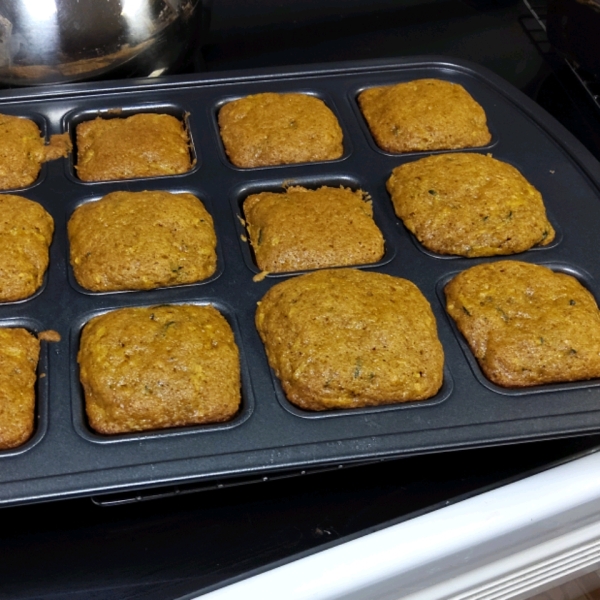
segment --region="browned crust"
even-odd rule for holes
[[[320,410],[373,406],[431,398],[442,386],[444,354],[438,338],[435,318],[427,301],[415,285],[406,280],[384,274],[350,269],[318,271],[287,280],[271,288],[260,302],[256,314],[256,325],[265,346],[269,362],[279,379],[289,401],[305,410]]]
[[[402,165],[394,169],[387,185],[397,215],[424,246],[433,252],[473,257],[512,254],[525,251],[536,245],[545,246],[554,240],[555,232],[547,217],[541,194],[511,165],[479,153],[453,153],[432,156]]]
[[[322,100],[306,94],[287,94],[263,93],[245,97],[225,104],[219,111],[218,119],[221,135],[227,155],[234,165],[245,168],[307,162],[334,160],[343,155],[342,132],[336,117]]]
[[[83,329],[78,357],[81,381],[84,389],[87,414],[91,428],[104,435],[228,421],[237,413],[241,402],[239,354],[231,328],[223,316],[212,306],[178,305],[143,308],[126,308],[104,314],[91,320]]]
[[[317,191],[297,186],[288,188],[284,193],[265,192],[249,196],[244,203],[244,214],[251,243],[258,266],[263,271],[278,272],[372,263],[380,260],[384,253],[384,242],[382,234],[373,220],[372,204],[361,190],[353,191],[347,188],[320,187]]]
[[[126,118],[96,119],[80,123],[76,129],[77,159],[76,169],[78,177],[84,181],[119,180],[146,177],[173,175],[188,172],[192,167],[189,148],[190,143],[188,134],[182,122],[171,115],[151,113],[139,113]]]
[[[112,291],[132,289],[145,289],[186,284],[204,280],[215,273],[217,264],[215,231],[212,218],[198,198],[188,193],[177,194],[161,191],[127,192],[112,192],[99,201],[86,203],[78,207],[69,220],[70,259],[77,282],[90,291]]]
[[[437,79],[421,79],[390,86],[369,88],[358,95],[359,105],[374,138],[379,147],[389,152],[402,152],[449,149],[484,146],[490,142],[491,136],[486,123],[486,116],[484,110],[461,85]]]
[[[36,338],[24,329],[0,328],[0,449],[6,449],[18,447],[27,441],[33,435],[35,416],[35,392],[36,372],[40,348],[40,343]]]
[[[40,204],[17,195],[1,194],[0,199],[0,302],[8,302],[24,299],[35,293],[42,284],[49,261],[49,247],[51,243],[54,229],[53,219]]]
[[[25,187],[34,183],[38,177],[42,163],[47,161],[66,156],[70,148],[69,134],[53,135],[48,146],[44,146],[44,140],[36,123],[30,119],[0,114],[0,191]]]
[[[486,376],[495,384],[505,387],[525,387],[550,383],[584,380],[600,377],[600,313],[593,296],[572,276],[552,271],[545,267],[517,261],[500,261],[475,266],[457,275],[445,288],[448,311],[463,334]]]

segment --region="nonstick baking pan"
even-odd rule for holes
[[[424,251],[395,215],[384,184],[394,167],[430,153],[391,154],[376,147],[357,105],[357,94],[365,88],[432,76],[462,84],[485,109],[493,139],[487,147],[468,150],[490,154],[517,167],[542,194],[558,238],[550,245],[512,257],[573,274],[600,299],[600,264],[596,239],[600,228],[600,166],[575,138],[527,97],[493,73],[470,63],[437,57],[411,58],[177,77],[161,80],[136,80],[2,91],[0,112],[33,118],[48,135],[67,132],[72,136],[77,123],[99,115],[107,118],[143,112],[165,112],[186,120],[196,167],[185,175],[87,184],[77,178],[72,157],[45,164],[35,185],[14,192],[41,203],[53,216],[56,229],[50,253],[50,265],[42,290],[29,300],[0,305],[0,326],[23,326],[34,332],[52,329],[60,333],[61,342],[43,342],[37,389],[36,429],[32,439],[19,448],[0,452],[0,504],[14,504],[78,496],[120,493],[159,487],[252,478],[422,453],[584,434],[600,430],[600,380],[507,390],[487,382],[445,311],[442,287],[456,272],[495,258],[473,259],[439,256]],[[240,220],[243,198],[256,191],[281,189],[292,182],[312,189],[325,184],[368,191],[387,247],[382,261],[364,268],[409,279],[419,287],[433,307],[446,358],[443,388],[430,401],[364,409],[308,413],[288,403],[269,367],[254,321],[256,304],[271,286],[294,274],[270,275],[256,282],[257,269]],[[96,314],[123,307],[160,305],[171,303],[213,304],[230,322],[242,355],[242,407],[237,417],[228,423],[103,437],[88,428],[76,358],[82,326]],[[70,268],[66,224],[75,207],[117,190],[139,191],[148,189],[193,193],[201,199],[213,217],[218,238],[218,270],[213,278],[198,284],[147,291],[93,294],[77,286]],[[345,136],[343,157],[329,162],[247,169],[235,168],[227,159],[218,133],[217,112],[224,103],[247,94],[266,92],[304,92],[322,98],[339,118]]]

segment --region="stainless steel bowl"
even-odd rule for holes
[[[154,76],[177,69],[193,48],[202,42],[202,0],[5,0],[0,3],[0,83],[7,85],[28,85],[75,81],[85,79],[125,75]]]

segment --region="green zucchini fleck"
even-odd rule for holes
[[[355,363],[354,376],[355,379],[359,377],[361,373],[362,367],[362,362],[360,358],[358,358]]]
[[[176,321],[167,321],[162,327],[160,331],[160,332],[162,336],[166,336],[167,332],[171,326],[172,326],[176,324]]]

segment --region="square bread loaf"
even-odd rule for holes
[[[425,248],[437,253],[473,257],[513,254],[527,250],[534,246],[545,246],[554,240],[555,232],[547,218],[542,195],[512,166],[486,155],[475,153],[450,153],[435,155],[402,165],[394,169],[387,185],[397,215]]]
[[[384,274],[353,269],[335,269],[318,271],[289,279],[272,287],[259,303],[255,320],[271,366],[279,379],[288,400],[302,409],[318,411],[383,405],[430,398],[438,392],[443,382],[444,353],[437,335],[436,321],[428,302],[416,286],[407,280]]]
[[[88,420],[91,428],[102,434],[115,434],[229,421],[238,412],[241,400],[239,352],[227,320],[213,306],[181,305],[164,306],[119,309],[93,318],[83,328],[78,358]]]
[[[490,142],[491,135],[488,129],[484,110],[461,85],[438,79],[421,79],[389,86],[369,88],[359,94],[358,103],[377,145],[385,151],[397,153],[432,150],[440,150],[484,146]]]
[[[190,171],[193,165],[190,155],[190,142],[188,134],[182,122],[175,117],[167,114],[147,113],[140,113],[124,118],[114,118],[104,119],[100,117],[78,124],[76,128],[77,162],[75,166],[78,177],[84,181],[120,180],[181,174]]]
[[[26,187],[34,183],[38,177],[42,163],[62,157],[66,157],[71,149],[71,145],[67,134],[55,135],[51,137],[49,145],[45,145],[45,141],[37,124],[32,120],[4,114],[0,114],[0,190],[6,190]]]
[[[99,201],[84,203],[75,210],[68,223],[71,263],[76,280],[84,288],[97,292],[151,289],[159,287],[179,285],[201,281],[213,275],[217,264],[215,231],[212,218],[198,198],[188,193],[174,194],[162,191],[128,192],[121,191],[110,193]]]
[[[335,160],[343,155],[342,131],[336,117],[323,101],[311,95],[295,93],[284,94],[270,93],[262,93],[244,97],[226,104],[220,110],[218,116],[221,137],[228,157],[235,166],[246,168],[308,162]]]
[[[542,266],[518,261],[499,261],[477,265],[461,273],[445,286],[447,310],[463,335],[487,378],[494,383],[503,387],[516,388],[552,383],[585,380],[600,377],[600,313],[593,295],[574,277]]]
[[[35,416],[35,393],[36,373],[40,350],[40,344],[37,338],[24,329],[20,328],[2,328],[0,330],[0,449],[8,449],[20,446],[30,438],[34,430]]]
[[[32,295],[41,287],[49,262],[49,247],[53,238],[54,222],[50,214],[38,203],[16,195],[2,194],[0,198],[0,302],[7,302],[25,299]]]
[[[297,186],[288,188],[282,193],[265,192],[249,196],[243,203],[244,215],[251,243],[258,267],[265,272],[281,272],[372,263],[380,260],[384,253],[384,242],[382,234],[373,219],[372,205],[361,190],[353,191],[348,188],[321,187],[315,191]]]

